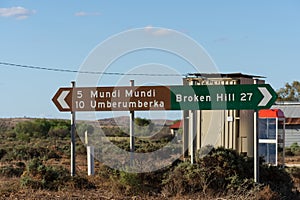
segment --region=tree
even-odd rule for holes
[[[298,81],[293,81],[292,84],[287,83],[286,82],[285,87],[281,88],[277,91],[278,97],[277,101],[300,101],[300,82]]]
[[[136,118],[135,119],[135,124],[139,126],[148,126],[151,122],[152,121],[144,118],[140,118],[138,117]]]

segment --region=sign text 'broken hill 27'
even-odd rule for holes
[[[270,108],[277,99],[277,93],[267,84],[254,84],[250,85],[203,85],[181,86],[147,86],[101,87],[87,87],[65,88],[60,88],[55,95],[52,100],[60,111],[118,111],[151,110],[256,110]]]

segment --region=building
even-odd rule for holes
[[[259,110],[258,133],[258,151],[259,157],[263,158],[264,163],[278,166],[284,166],[285,160],[285,117],[283,112],[279,109],[263,109]]]
[[[179,131],[182,127],[183,122],[182,121],[182,120],[179,121],[169,126],[169,128],[171,132],[171,134],[177,142],[181,142],[182,138],[182,134],[179,133]]]
[[[272,106],[272,109],[281,109],[283,112],[285,116],[285,146],[288,147],[292,144],[297,142],[300,146],[300,102],[276,102],[276,104]]]
[[[254,150],[253,146],[254,142],[253,134],[254,130],[254,110],[198,110],[196,111],[183,111],[183,153],[186,158],[189,154],[194,156],[194,152],[207,145],[212,145],[216,147],[221,146],[232,149],[251,157],[254,155]],[[206,74],[194,73],[183,79],[183,85],[225,85],[248,84],[264,84],[265,82],[262,76],[249,75],[240,73],[220,74]],[[190,132],[194,133],[195,135],[190,136]]]

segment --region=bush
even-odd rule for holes
[[[125,193],[127,193],[134,194],[139,192],[140,191],[141,191],[142,180],[140,174],[134,173],[130,173],[122,171],[120,171],[119,177],[119,181],[121,188],[125,189]]]
[[[295,143],[293,143],[290,147],[291,151],[293,155],[298,155],[296,156],[300,155],[300,147],[296,141]]]
[[[31,137],[32,138],[45,138],[49,136],[54,137],[58,137],[63,138],[67,136],[70,130],[70,123],[66,120],[55,120],[39,119],[35,119],[35,120],[20,122],[16,125],[15,129],[16,137],[20,140],[29,141]]]
[[[7,165],[9,166],[4,166],[0,168],[0,176],[5,177],[20,177],[22,175],[25,168],[24,166],[18,166],[14,167],[13,165]],[[23,164],[25,165],[24,162]]]
[[[290,175],[293,180],[294,186],[299,192],[300,190],[300,168],[296,167],[288,167],[290,168],[286,168],[286,170]]]
[[[40,159],[36,158],[30,161],[27,166],[26,170],[23,174],[20,180],[20,183],[22,187],[34,189],[60,190],[64,188],[69,187],[73,189],[86,189],[95,188],[95,186],[84,177],[77,175],[74,177],[70,177],[70,172],[66,169],[62,167],[58,167],[48,166],[44,165]]]
[[[282,199],[278,193],[273,191],[270,187],[271,186],[267,185],[265,186],[259,191],[258,195],[258,199],[261,200],[277,200]]]
[[[189,183],[188,177],[191,177],[191,173],[192,175],[194,173],[191,171],[193,167],[194,166],[189,163],[185,162],[180,164],[171,172],[168,175],[163,181],[164,186],[162,192],[164,195],[168,196],[172,196],[185,194],[189,192],[192,189]]]
[[[54,126],[56,127],[51,127],[48,133],[48,134],[50,137],[59,138],[63,138],[67,137],[70,133],[69,127],[67,126]]]
[[[294,199],[294,194],[293,192],[294,184],[291,177],[288,172],[284,168],[280,168],[276,166],[272,166],[262,165],[260,168],[260,180],[262,184],[269,185],[269,186],[271,190],[279,194],[280,196],[285,197],[289,199]]]
[[[168,176],[164,181],[164,187],[163,192],[167,195],[179,195],[200,192],[204,195],[207,195],[207,191],[211,191],[215,194],[220,193],[224,193],[241,189],[246,187],[249,188],[253,187],[252,181],[246,181],[252,176],[251,169],[250,171],[251,166],[245,157],[243,157],[233,150],[221,148],[216,149],[212,149],[207,155],[202,158],[198,158],[196,164],[184,163],[178,165]]]
[[[123,171],[116,170],[104,165],[101,165],[99,170],[99,174],[98,174],[101,179],[104,179],[109,182],[111,186],[111,190],[113,193],[131,195],[151,193],[157,192],[158,194],[161,190],[162,186],[162,181],[165,175],[165,173],[169,172],[170,168],[166,168],[158,170],[153,172],[145,173],[131,173]]]
[[[79,175],[77,175],[72,177],[71,177],[68,183],[68,187],[72,188],[73,189],[77,189],[81,190],[86,189],[94,189],[96,188],[95,184],[91,183],[87,178]]]
[[[138,117],[134,119],[136,125],[139,126],[148,126],[151,122],[152,121],[144,118],[140,118]]]
[[[14,148],[9,152],[5,158],[10,161],[11,160],[29,160],[35,158],[42,157],[46,159],[57,158],[62,158],[57,153],[52,150],[47,149],[49,148],[40,147],[22,146],[18,146]]]
[[[291,149],[290,147],[286,147],[285,150],[285,155],[288,156],[294,156],[294,154]]]
[[[8,152],[4,149],[0,149],[0,161],[7,153]]]
[[[69,174],[67,170],[66,169],[61,167],[57,168],[49,166],[45,166],[41,160],[37,158],[33,159],[28,163],[27,168],[25,172],[22,176],[20,182],[22,187],[30,188],[35,189],[43,189],[56,190],[62,187],[64,187],[65,183],[69,180],[68,174]]]

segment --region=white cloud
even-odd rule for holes
[[[86,16],[98,16],[102,14],[98,12],[89,12],[81,11],[76,13],[75,12],[75,16],[81,17]]]
[[[157,36],[161,36],[168,35],[172,32],[170,30],[166,29],[153,27],[152,25],[149,25],[145,27],[144,28],[145,31]]]
[[[34,10],[29,10],[25,8],[21,7],[11,7],[9,8],[0,8],[0,17],[11,17],[17,19],[21,19],[19,20],[25,19],[32,15],[36,13],[36,11]]]

